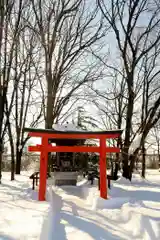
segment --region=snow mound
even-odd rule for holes
[[[121,176],[116,182],[123,185],[127,185],[125,184],[130,185],[131,184],[130,180],[127,179]]]
[[[58,239],[62,239],[61,233],[60,229],[56,229],[57,225],[56,223],[59,219],[60,218],[60,214],[62,206],[62,198],[55,193],[52,188],[53,187],[50,187],[48,193],[49,207],[48,212],[45,217],[44,220],[41,231],[40,240],[45,240],[43,239],[49,240]]]
[[[149,181],[143,178],[138,174],[133,174],[132,177],[132,183],[134,184],[145,185],[149,184]]]
[[[88,180],[86,179],[84,179],[82,180],[78,182],[77,181],[77,186],[85,186],[87,184]]]
[[[99,193],[98,190],[97,190],[94,188],[90,188],[89,190],[89,187],[87,191],[87,189],[83,189],[83,190],[85,194],[84,195],[86,200],[86,204],[92,206],[94,203],[94,199],[98,197]]]
[[[122,210],[132,208],[140,208],[144,206],[143,200],[142,202],[141,200],[137,201],[136,199],[130,199],[129,201],[125,203],[122,207]]]
[[[116,197],[118,198],[105,199],[98,197],[94,198],[93,201],[92,210],[103,209],[116,209],[120,208],[126,203],[129,201],[129,198],[125,198],[119,197],[120,198]]]
[[[117,183],[123,185],[131,185],[135,184],[144,185],[148,184],[148,180],[144,179],[138,174],[133,174],[132,177],[131,182],[130,180],[125,178],[121,176],[116,182]]]
[[[120,216],[121,222],[125,222],[125,226],[128,231],[132,232],[133,237],[137,237],[140,233],[141,235],[141,239],[151,240],[152,239],[159,239],[160,235],[159,228],[159,218],[157,219],[154,217],[149,216],[149,208],[146,212],[146,207],[143,202],[144,201],[137,201],[136,203],[136,198],[134,203],[129,202],[124,204],[122,208],[121,209]],[[150,211],[151,215],[153,214]],[[133,227],[134,225],[134,229]]]

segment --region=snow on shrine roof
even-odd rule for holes
[[[67,131],[78,132],[84,132],[84,130],[83,130],[78,127],[77,128],[74,124],[70,124],[68,123],[64,125],[56,124],[53,125],[53,129],[56,131],[69,132]]]
[[[72,130],[69,129],[69,127],[64,129],[63,127],[62,129],[62,125],[59,129],[57,126],[57,129],[46,129],[30,128],[24,128],[24,131],[27,132],[33,132],[48,133],[52,134],[53,133],[64,133],[65,131],[65,134],[75,134],[73,133],[78,134],[76,133],[81,134],[98,134],[102,135],[109,134],[117,134],[117,133],[121,135],[123,131],[124,130],[118,129],[114,130],[100,131],[86,131],[79,129],[76,128],[76,130],[72,128]]]

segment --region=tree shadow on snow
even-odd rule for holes
[[[154,223],[150,221],[153,220],[158,220],[154,218],[149,218],[149,217],[142,214],[141,219],[141,233],[144,233],[142,234],[146,233],[150,238],[150,239],[155,240],[160,239],[160,222],[158,221],[159,222],[159,226],[157,226],[158,232],[158,234],[155,233],[156,229],[155,231],[155,226],[151,224]]]
[[[91,214],[89,215],[96,214],[97,216],[97,217],[101,218],[101,226],[103,230],[107,231],[107,234],[111,234],[113,236],[108,230],[112,230],[117,232],[117,235],[113,237],[115,238],[113,239],[117,239],[117,236],[119,236],[119,234],[125,235],[126,237],[127,238],[132,235],[132,231],[127,231],[126,233],[126,230],[124,231],[119,224],[122,220],[122,219],[111,220],[110,215],[109,216],[105,216],[100,213],[100,212],[92,210],[87,209],[87,211],[85,208],[77,206],[76,204],[70,201],[66,200],[65,199],[65,203],[70,206],[72,207],[72,213],[74,216],[81,217],[81,212],[83,212],[88,211],[86,212]],[[87,220],[87,222],[91,222],[94,226],[97,226],[97,218],[94,219],[89,217],[90,216],[85,216],[85,220]],[[127,223],[132,217],[132,213],[131,211],[125,219],[123,219],[123,223],[123,224]],[[70,216],[70,212],[65,210],[64,213],[68,213]]]
[[[62,213],[61,214],[61,218],[68,222],[71,226],[75,227],[75,229],[77,229],[81,230],[81,231],[86,233],[92,237],[92,238],[97,240],[108,239],[113,240],[117,239],[118,240],[119,238],[118,236],[114,235],[110,232],[107,230],[110,229],[111,231],[111,227],[109,226],[107,227],[106,225],[106,229],[102,227],[91,221],[88,221],[88,220],[74,215],[74,216],[65,212],[64,212]]]
[[[113,187],[114,192],[111,192],[111,196],[114,197],[120,197],[118,196],[125,197],[135,199],[141,201],[152,201],[159,202],[160,196],[160,192],[152,191],[148,190],[136,189],[137,190],[124,189],[120,187],[116,186]]]
[[[127,239],[132,236],[133,236],[133,231],[131,230],[127,230],[121,227],[121,224],[125,224],[131,220],[135,212],[136,211],[132,210],[125,216],[124,220],[120,214],[120,219],[115,219],[113,220],[109,218],[111,217],[104,216],[98,212],[96,212],[97,217],[98,216],[102,219],[101,224],[101,226],[97,225],[97,220],[86,216],[83,219],[81,216],[81,212],[87,211],[86,210],[85,208],[80,207],[71,201],[65,200],[66,204],[71,206],[72,208],[72,214],[68,211],[63,211],[61,217],[71,225],[76,228],[82,231],[87,233],[94,239],[100,240],[101,239],[119,239],[119,236],[123,235],[125,239]],[[152,225],[152,223],[154,224],[151,220],[156,222],[160,224],[159,218],[145,215],[141,215],[140,223],[141,229],[139,235],[138,232],[136,236],[138,239],[138,237],[142,239],[145,233],[149,235],[147,236],[151,236],[151,239],[155,240],[160,239],[160,232],[158,236],[157,236],[155,232],[154,225]],[[95,213],[94,211],[86,209],[90,213],[90,214]],[[115,232],[116,230],[117,234],[115,236],[111,231]],[[103,223],[103,218],[105,221],[105,223]]]
[[[3,192],[4,191],[6,195],[11,196],[13,201],[21,199],[24,200],[28,201],[27,200],[39,201],[38,200],[38,192],[36,190],[32,190],[32,188],[27,184],[25,185],[13,186],[6,184],[2,183],[2,185],[0,186],[4,187],[0,190]]]
[[[15,239],[11,237],[0,233],[0,240],[15,240]]]
[[[81,209],[73,202],[68,200],[64,200],[66,201],[64,202],[71,206],[73,215],[78,216],[79,216],[78,209]],[[84,209],[83,208],[83,210],[84,210]]]
[[[144,180],[142,185],[142,181],[135,181],[137,182],[132,181],[130,184],[130,181],[127,185],[127,183],[124,184],[120,182],[121,183],[117,182],[116,181],[116,185],[125,185],[125,186],[129,185],[135,187],[143,188],[146,187],[150,188],[159,189],[160,188],[160,184],[153,182],[152,182],[148,180]]]
[[[22,191],[22,188],[15,186],[10,185],[8,184],[2,183],[1,186],[7,188],[9,188],[16,191]]]
[[[160,206],[159,208],[155,207],[151,206],[153,207],[149,206],[147,206],[144,202],[140,204],[143,206],[141,207],[145,207],[144,208],[156,211],[160,211]]]

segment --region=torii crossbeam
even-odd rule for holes
[[[114,139],[118,138],[122,134],[122,130],[116,130],[96,132],[87,132],[69,131],[65,132],[46,129],[41,129],[25,128],[25,132],[28,132],[30,137],[37,137],[41,138],[41,145],[33,146],[29,146],[29,151],[34,152],[40,152],[40,173],[39,196],[39,201],[44,201],[45,199],[46,189],[47,173],[48,157],[48,153],[51,152],[98,152],[100,155],[100,196],[105,199],[107,199],[107,186],[106,182],[107,178],[106,169],[106,153],[116,152],[115,153],[121,152],[119,151],[121,150],[117,147],[107,147],[106,144],[106,139]],[[53,146],[49,143],[49,139],[98,139],[100,144],[97,147],[93,146]]]

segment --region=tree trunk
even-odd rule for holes
[[[142,177],[145,178],[146,162],[146,150],[144,144],[142,146]]]
[[[129,179],[131,182],[133,172],[135,168],[135,164],[137,157],[138,152],[137,151],[134,155],[134,152],[131,156],[130,154],[129,161],[130,159],[129,173]]]
[[[4,105],[2,93],[1,90],[2,92],[1,87],[1,85],[0,86],[0,183],[1,185],[2,170],[2,157],[3,151],[2,153],[3,149],[3,143],[2,134],[3,120],[4,108],[3,104]],[[0,83],[1,84],[1,82]]]
[[[0,137],[0,183],[1,185],[2,171],[2,162],[3,148],[3,141]]]
[[[46,111],[45,126],[46,129],[52,129],[53,121],[53,108],[54,102],[53,98],[54,99],[52,87],[52,79],[49,78],[52,78],[48,76],[47,79],[48,86],[46,87],[48,88],[47,91],[47,107]]]
[[[12,182],[15,178],[15,165],[14,152],[14,146],[12,150],[11,148],[11,180]]]
[[[128,164],[128,159],[127,161],[123,161],[123,171],[122,176],[127,179],[130,179],[129,174],[130,172]]]
[[[1,185],[2,172],[2,151],[0,149],[0,183]]]
[[[20,150],[17,148],[16,153],[16,174],[20,174],[21,168],[21,164],[22,154],[22,150],[18,151]]]
[[[134,93],[132,89],[132,84],[131,84],[129,92],[129,95],[127,107],[127,114],[126,125],[125,138],[123,151],[122,155],[123,161],[123,177],[130,179],[132,174],[130,171],[129,162],[129,157],[128,153],[130,144],[130,136],[132,124],[133,109],[134,103]],[[131,76],[131,82],[133,82],[132,79],[133,79]]]
[[[159,138],[157,144],[158,142],[158,155],[159,165],[158,163],[159,166],[159,170],[160,168],[160,143]]]
[[[110,160],[111,166],[111,176],[115,175],[114,174],[114,167],[112,159]]]
[[[115,180],[118,178],[118,177],[119,163],[117,162],[115,162],[115,166],[114,175],[113,176]]]
[[[52,129],[53,121],[53,107],[54,103],[53,99],[54,99],[52,88],[52,81],[51,76],[48,76],[47,79],[48,87],[47,102],[46,118],[45,119],[45,128],[48,129]],[[49,153],[48,156],[48,172],[52,171],[51,170],[52,162],[51,156],[51,153]]]
[[[10,142],[11,152],[11,181],[15,179],[15,162],[14,149],[14,145],[12,137],[11,138]]]
[[[14,145],[11,129],[10,122],[8,122],[8,132],[10,145],[11,151],[11,181],[14,180],[15,170],[15,166],[14,151]]]
[[[116,153],[116,160],[115,165],[114,178],[117,178],[118,176],[118,172],[120,169],[120,153]],[[118,138],[117,143],[117,147],[121,149],[122,149],[122,143],[121,138],[122,137]],[[119,124],[119,125],[119,130],[121,127],[120,128],[121,124]]]
[[[137,148],[132,155],[130,155],[129,159],[130,163],[129,172],[129,178],[131,181],[133,171],[135,166],[135,164],[138,154],[140,150],[143,146],[145,142],[145,140],[147,136],[150,129],[147,127],[143,130],[143,132],[140,144]]]

